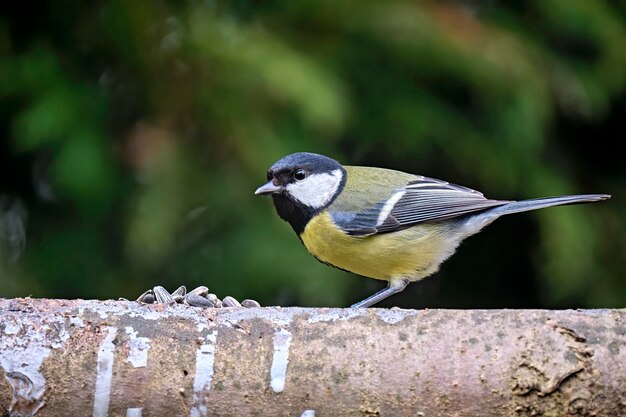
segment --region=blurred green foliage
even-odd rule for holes
[[[623,306],[626,301],[626,258],[625,171],[622,142],[626,137],[626,2],[541,0],[523,2],[359,1],[119,1],[86,2],[67,0],[32,7],[20,2],[4,3],[0,20],[0,288],[1,296],[132,297],[159,283],[169,288],[207,284],[216,294],[259,299],[263,304],[348,305],[382,285],[316,263],[274,211],[270,200],[253,197],[254,188],[264,182],[266,169],[283,154],[306,150],[330,155],[347,164],[376,165],[429,175],[480,189],[489,197],[514,199],[570,193],[608,192],[614,199],[602,204],[554,209],[503,219],[463,245],[437,276],[415,285],[386,304],[403,306],[504,307]]]

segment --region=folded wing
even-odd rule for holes
[[[339,200],[328,208],[334,220],[340,227],[351,235],[362,236],[390,232],[415,225],[419,223],[439,221],[509,203],[509,201],[487,199],[479,191],[431,178],[419,176],[413,176],[404,185],[389,189],[388,195],[376,201],[369,202],[357,210],[344,210],[350,206]],[[373,188],[378,190],[379,196],[381,187],[373,184]],[[367,194],[367,190],[360,189],[361,193]]]

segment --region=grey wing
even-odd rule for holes
[[[363,236],[394,231],[420,223],[438,221],[451,218],[497,206],[509,203],[509,201],[487,199],[479,192],[466,187],[427,177],[419,177],[406,185],[395,190],[388,199],[376,203],[358,212],[331,211],[332,218],[342,229],[352,235]]]

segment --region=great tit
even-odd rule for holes
[[[386,288],[355,304],[351,307],[369,307],[402,290],[411,282],[420,280],[438,271],[440,264],[452,255],[462,240],[477,233],[500,216],[559,205],[594,202],[611,198],[605,194],[574,195],[517,201],[487,199],[478,191],[437,179],[381,168],[353,166],[345,166],[326,156],[303,152],[288,155],[276,162],[267,172],[268,182],[256,190],[256,195],[271,195],[278,215],[290,224],[308,251],[318,260],[329,265],[367,277],[388,281]]]

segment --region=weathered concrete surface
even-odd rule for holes
[[[28,299],[0,300],[0,408],[6,415],[69,416],[405,416],[626,416],[626,310],[541,311],[537,310],[423,310],[263,308],[253,309],[199,309],[181,305],[171,306],[142,305],[132,302]]]

